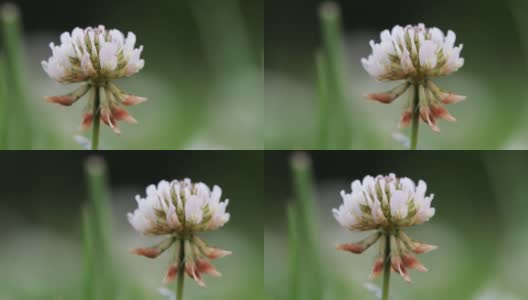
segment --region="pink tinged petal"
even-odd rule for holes
[[[360,244],[355,244],[350,243],[346,244],[341,244],[336,247],[337,250],[341,250],[351,252],[356,254],[360,254],[366,250],[364,246]]]
[[[112,110],[112,114],[115,120],[119,121],[121,120],[131,124],[138,124],[137,120],[134,118],[124,109],[114,105],[111,109]]]
[[[88,84],[83,84],[74,91],[68,94],[60,96],[51,96],[45,97],[46,100],[51,103],[57,103],[66,106],[70,106],[82,97],[90,90],[91,86]]]
[[[411,283],[412,281],[410,276],[400,256],[395,256],[391,257],[391,263],[392,269],[395,273],[399,273],[402,277],[407,283]]]
[[[110,127],[116,134],[120,134],[121,132],[117,125],[116,121],[113,116],[111,112],[106,108],[101,108],[101,112],[100,119],[103,123]]]
[[[129,252],[136,255],[143,256],[149,258],[155,258],[157,257],[161,254],[161,250],[156,248],[134,248],[135,249],[131,249]]]
[[[351,243],[338,245],[337,248],[339,250],[348,251],[353,253],[360,254],[377,242],[381,235],[380,233],[373,233],[367,237],[357,243]]]
[[[93,121],[93,115],[91,112],[88,112],[84,113],[82,118],[81,125],[81,130],[86,130],[90,128]]]
[[[418,271],[423,272],[427,272],[428,270],[417,258],[411,255],[406,255],[405,253],[402,257],[403,264],[404,264],[406,268],[412,269],[416,269]]]
[[[124,95],[123,99],[122,104],[129,106],[138,104],[147,101],[147,98],[133,95]]]
[[[154,258],[158,257],[158,256],[169,248],[171,247],[175,240],[172,238],[168,238],[151,247],[145,248],[139,248],[131,249],[130,252],[131,253],[138,255],[143,256],[150,258]]]
[[[204,249],[206,257],[207,257],[210,259],[216,259],[224,257],[232,254],[232,252],[230,251],[212,247],[206,247],[208,248]]]
[[[391,235],[390,239],[391,259],[391,266],[393,271],[400,274],[406,282],[410,283],[411,279],[403,262],[400,255],[401,255],[400,247],[399,247],[397,238],[396,237]]]
[[[52,103],[56,103],[65,106],[71,106],[77,99],[74,97],[70,95],[64,95],[62,96],[46,96],[45,98],[48,102]]]
[[[413,241],[412,250],[414,253],[418,254],[422,254],[430,252],[439,248],[436,246],[424,243]]]
[[[375,279],[381,275],[383,271],[384,267],[384,258],[382,257],[378,257],[374,263],[370,276],[369,275],[369,280],[371,280]]]
[[[431,114],[429,107],[425,106],[420,106],[420,114],[422,121],[426,123],[430,126],[433,131],[438,133],[441,131],[440,130],[437,126],[434,118]]]
[[[393,102],[396,98],[392,94],[388,93],[371,93],[373,94],[368,94],[367,97],[368,99],[377,101],[385,104],[389,104]]]
[[[191,278],[201,287],[206,287],[205,283],[202,279],[200,273],[198,272],[196,264],[191,260],[192,261],[187,261],[185,264],[185,271],[187,275]]]
[[[442,93],[441,97],[441,101],[445,104],[449,104],[456,103],[460,102],[466,99],[466,96],[459,95],[452,93]]]
[[[196,263],[197,268],[199,273],[207,274],[212,276],[215,277],[220,277],[223,275],[215,269],[210,263],[204,260],[198,260]]]
[[[440,105],[438,105],[432,104],[430,107],[431,111],[435,118],[438,118],[443,119],[447,121],[453,122],[457,120],[445,109],[445,108]]]
[[[407,128],[410,124],[412,119],[413,113],[412,115],[412,110],[411,108],[407,108],[402,114],[402,116],[400,122],[400,128]]]
[[[167,284],[168,283],[172,282],[178,275],[179,268],[177,263],[171,263],[168,268],[167,273],[163,281]]]

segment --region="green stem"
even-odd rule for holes
[[[95,85],[95,98],[93,110],[93,124],[92,141],[92,145],[91,149],[93,150],[97,150],[99,145],[100,113],[100,87],[97,85]]]
[[[176,292],[176,300],[183,300],[184,280],[184,261],[185,257],[184,248],[184,241],[182,238],[180,241],[180,255],[178,265],[178,276]]]
[[[389,298],[390,276],[391,267],[390,252],[391,252],[390,247],[390,234],[386,234],[385,237],[386,241],[385,242],[384,265],[383,287],[382,294],[382,300],[388,300]]]
[[[412,124],[411,141],[411,145],[410,149],[412,150],[416,150],[417,148],[418,133],[419,123],[419,84],[414,84],[413,89],[414,87],[414,97],[412,107]]]

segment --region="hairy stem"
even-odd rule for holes
[[[410,149],[412,150],[416,150],[417,148],[418,133],[419,123],[419,84],[415,83],[413,87],[414,89],[414,97],[412,107],[412,121],[411,142]]]
[[[384,265],[383,285],[382,294],[382,300],[388,300],[389,298],[390,277],[391,265],[390,252],[391,254],[390,243],[390,234],[386,234],[385,237],[386,241],[385,242]]]
[[[94,88],[95,90],[95,98],[92,117],[93,115],[93,123],[92,140],[92,144],[91,149],[94,150],[98,150],[99,143],[100,115],[100,87],[96,84]]]
[[[183,300],[184,280],[184,260],[185,256],[184,249],[184,240],[182,239],[178,242],[180,242],[180,250],[178,266],[178,276],[176,292],[176,300]]]

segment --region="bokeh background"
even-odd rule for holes
[[[526,149],[528,145],[527,91],[525,83],[528,79],[527,67],[528,47],[528,6],[525,1],[510,0],[501,2],[461,0],[401,1],[343,1],[335,1],[342,9],[346,80],[346,110],[350,127],[350,149],[403,149],[402,145],[392,138],[393,133],[398,131],[397,126],[407,97],[402,97],[390,105],[383,105],[365,100],[362,95],[366,93],[391,89],[394,83],[380,83],[369,77],[361,66],[360,59],[371,54],[369,40],[379,41],[380,32],[397,24],[403,25],[421,23],[439,28],[444,31],[453,30],[457,36],[457,43],[465,44],[462,53],[466,64],[458,72],[436,81],[441,87],[467,96],[467,101],[446,107],[457,119],[456,123],[440,122],[441,134],[437,135],[421,123],[419,143],[420,149]],[[322,0],[292,0],[288,1],[270,0],[265,3],[266,18],[265,23],[266,116],[265,141],[267,149],[313,149],[316,137],[317,109],[317,100],[315,66],[315,51],[321,47],[321,39],[318,8]]]
[[[186,0],[172,1],[157,0],[149,2],[138,0],[82,1],[53,0],[49,1],[14,0],[22,16],[24,48],[22,58],[24,62],[25,109],[28,116],[14,116],[30,120],[31,149],[81,149],[73,136],[81,134],[89,137],[90,132],[82,133],[78,132],[84,100],[69,108],[47,104],[42,97],[46,95],[61,95],[73,90],[74,86],[61,85],[48,78],[41,66],[41,62],[51,56],[49,42],[58,42],[61,33],[77,27],[104,25],[108,28],[116,28],[124,32],[133,31],[138,38],[137,45],[144,45],[143,57],[146,63],[145,68],[133,77],[120,80],[119,85],[127,92],[149,98],[148,102],[131,108],[130,113],[140,122],[139,126],[123,125],[122,136],[116,136],[107,128],[102,129],[101,146],[105,149],[262,149],[262,117],[263,5],[261,0],[190,1]],[[20,128],[12,133],[10,139],[16,139],[21,132]],[[11,113],[9,99],[1,99]],[[0,44],[0,54],[5,45]]]
[[[523,274],[528,266],[528,224],[526,217],[528,206],[526,199],[524,170],[528,163],[528,154],[524,152],[433,152],[409,153],[400,151],[368,152],[308,152],[314,175],[315,206],[311,223],[316,229],[316,243],[322,267],[317,271],[312,269],[309,277],[318,277],[318,288],[322,290],[320,299],[332,300],[343,299],[377,299],[368,289],[364,287],[377,254],[377,248],[369,249],[360,256],[335,250],[337,244],[358,241],[367,234],[351,232],[343,228],[334,219],[330,210],[342,204],[340,190],[350,191],[350,183],[365,176],[392,173],[410,178],[417,182],[420,178],[427,183],[427,192],[435,194],[433,205],[436,209],[436,215],[428,223],[408,229],[407,233],[415,239],[439,246],[438,250],[418,256],[429,270],[428,274],[411,271],[413,283],[408,285],[398,276],[392,274],[391,299],[420,299],[495,300],[499,299],[518,300],[528,298],[528,291]],[[292,153],[284,152],[266,153],[265,164],[266,180],[265,184],[267,209],[273,217],[265,221],[265,289],[270,299],[287,299],[292,287],[290,264],[286,263],[291,236],[287,235],[286,206],[297,203],[296,212],[303,213],[295,199],[291,172],[289,168]],[[303,248],[297,253],[302,265],[309,266],[314,265],[314,260],[308,258],[307,250]],[[370,283],[380,287],[380,279]],[[307,299],[312,295],[306,295],[298,299]]]
[[[190,278],[185,280],[185,299],[263,299],[263,216],[261,212],[263,205],[263,155],[256,152],[187,152],[129,153],[110,152],[98,156],[106,160],[110,192],[110,241],[113,269],[118,278],[115,288],[119,293],[112,300],[122,299],[153,300],[169,299],[157,293],[171,257],[168,252],[153,261],[127,253],[128,249],[153,245],[161,239],[141,236],[128,223],[126,215],[137,207],[134,195],[144,195],[146,186],[160,181],[188,177],[195,181],[202,181],[210,186],[219,185],[223,191],[223,199],[231,199],[227,209],[231,214],[231,220],[220,230],[203,234],[202,238],[212,245],[233,251],[233,255],[212,262],[223,275],[222,279],[205,276],[207,288],[199,288]],[[0,175],[3,191],[0,206],[0,262],[2,269],[0,276],[0,299],[24,300],[85,299],[83,293],[85,266],[82,243],[81,210],[89,201],[87,182],[84,166],[89,154],[73,153],[42,152],[29,156],[23,153],[12,153],[0,155],[0,161],[4,172]],[[175,282],[168,287],[175,288]]]

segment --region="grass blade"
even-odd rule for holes
[[[303,255],[303,261],[310,262],[306,264],[298,264],[300,269],[297,273],[300,281],[298,287],[297,298],[305,300],[322,300],[323,288],[324,287],[318,250],[318,237],[316,232],[317,224],[315,209],[315,200],[312,175],[311,162],[306,153],[297,153],[292,156],[291,164],[296,202],[295,203],[297,224],[298,228],[298,240],[297,244]],[[297,255],[301,254],[298,251]]]
[[[25,83],[24,65],[22,55],[24,53],[22,45],[22,31],[19,11],[15,5],[7,3],[3,5],[0,9],[1,22],[3,31],[3,41],[6,58],[5,64],[6,76],[8,83],[7,93],[9,101],[6,109],[9,113],[13,117],[9,118],[8,131],[8,148],[16,150],[26,150],[31,149],[31,125],[26,106],[27,96],[25,92],[26,82]]]
[[[325,2],[320,7],[319,13],[321,24],[321,29],[323,37],[323,52],[325,59],[326,78],[328,101],[328,105],[332,110],[327,113],[332,114],[332,118],[327,119],[333,120],[331,128],[332,130],[327,133],[329,135],[333,133],[331,137],[331,144],[333,148],[340,149],[346,149],[350,148],[351,142],[351,133],[350,124],[348,120],[346,100],[346,93],[344,88],[345,74],[343,67],[344,65],[341,23],[341,16],[339,7],[334,2]]]
[[[96,296],[100,294],[103,299],[116,299],[115,287],[117,283],[114,274],[113,270],[109,244],[111,228],[109,222],[110,211],[108,200],[108,191],[106,173],[106,166],[103,160],[98,157],[91,157],[86,161],[85,168],[87,182],[90,199],[90,203],[87,214],[88,221],[85,222],[92,228],[86,231],[91,234],[91,237],[85,237],[85,241],[93,241],[94,272],[93,285],[97,294],[94,299],[100,299]]]
[[[288,251],[289,273],[289,282],[288,299],[293,300],[299,300],[299,281],[301,274],[299,256],[300,251],[299,238],[299,231],[297,211],[293,205],[288,206]]]
[[[327,69],[327,65],[325,60],[325,56],[319,51],[316,55],[316,63],[317,85],[319,103],[318,116],[318,138],[316,148],[325,150],[329,149],[328,144],[328,138],[330,134],[329,125],[330,118],[329,113],[328,85],[328,77],[326,73]]]
[[[94,253],[93,228],[94,227],[91,212],[87,206],[82,211],[82,226],[83,248],[84,270],[83,288],[83,292],[82,299],[87,300],[92,300],[96,298],[92,293],[98,289],[95,285],[95,280],[96,274],[94,269],[95,261]]]
[[[7,92],[7,84],[6,80],[7,80],[5,72],[5,59],[3,55],[0,55],[0,149],[6,149],[7,127],[7,101],[8,97]]]

